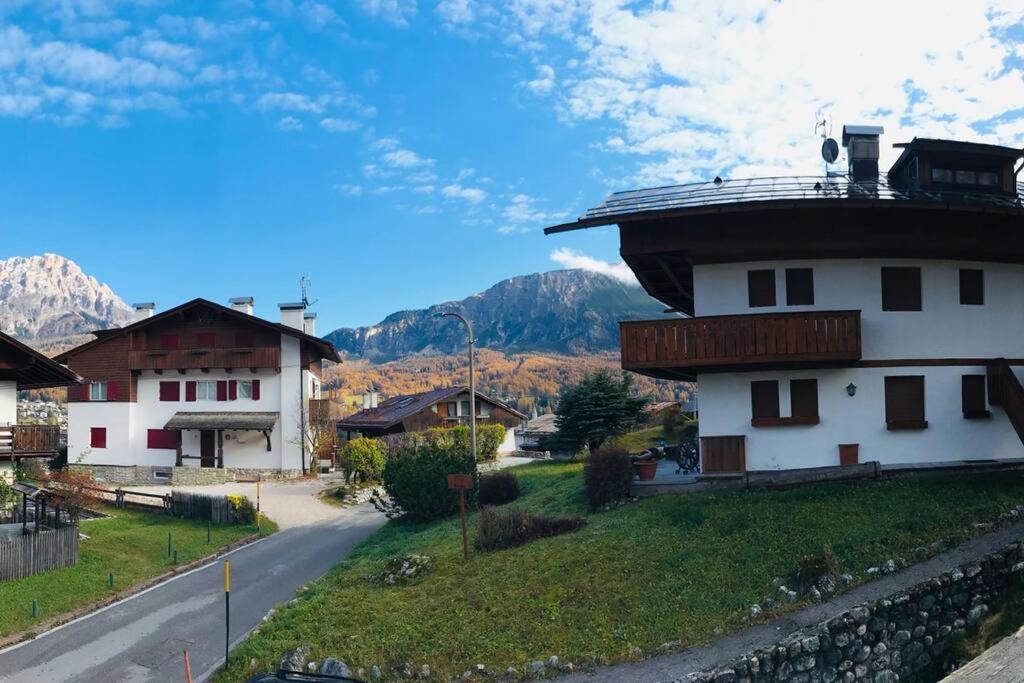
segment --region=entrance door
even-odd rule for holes
[[[215,430],[200,430],[200,445],[201,467],[215,467],[216,461]]]

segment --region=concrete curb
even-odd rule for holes
[[[156,586],[178,576],[192,571],[215,561],[221,557],[240,548],[258,541],[261,537],[259,533],[253,533],[220,548],[215,552],[174,568],[169,571],[74,610],[60,614],[40,622],[34,628],[0,637],[0,650],[19,643],[35,639],[55,628],[126,599]]]

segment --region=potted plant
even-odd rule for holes
[[[657,449],[651,449],[638,456],[633,456],[632,461],[633,468],[640,481],[651,481],[655,478],[658,464],[658,454]]]

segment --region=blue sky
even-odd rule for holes
[[[599,0],[346,0],[241,0],[213,3],[148,0],[0,0],[0,201],[1,257],[54,251],[70,257],[129,301],[156,300],[160,309],[192,297],[256,296],[258,313],[276,317],[276,303],[296,298],[300,274],[311,278],[322,330],[373,323],[390,312],[467,296],[505,277],[574,264],[630,278],[618,263],[616,230],[604,229],[544,238],[541,227],[572,218],[614,189],[732,176],[820,171],[813,121],[819,113],[833,121],[836,136],[843,122],[882,122],[889,143],[919,134],[1024,145],[1022,2],[864,4],[856,14],[810,2],[618,2]],[[932,21],[907,41],[906,26]],[[874,36],[862,44],[845,34]]]

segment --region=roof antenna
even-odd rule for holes
[[[815,115],[815,124],[814,133],[822,138],[821,154],[824,164],[825,178],[832,177],[828,167],[838,159],[839,151],[839,144],[831,137],[832,127],[832,119],[831,114],[818,110]]]
[[[300,287],[302,296],[301,301],[306,309],[316,303],[319,300],[309,300],[308,295],[311,284],[311,282],[307,275],[303,274],[300,279]]]

